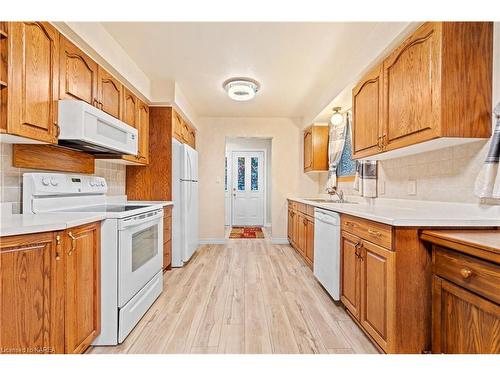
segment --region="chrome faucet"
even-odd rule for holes
[[[337,195],[338,199],[339,198],[337,202],[339,203],[343,203],[345,202],[344,197],[344,192],[341,190],[339,190],[335,187],[331,187],[333,188],[327,188],[326,191],[330,196]]]

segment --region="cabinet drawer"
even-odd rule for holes
[[[306,214],[306,209],[307,205],[303,203],[296,202],[296,207],[297,211],[299,211],[301,213]]]
[[[388,249],[392,249],[392,227],[388,225],[383,224],[364,219],[342,214],[341,219],[342,229],[347,232],[354,234],[373,243]]]
[[[433,261],[434,273],[441,277],[461,286],[495,302],[500,304],[500,266],[492,263],[485,262],[481,260],[448,250],[436,245],[433,256]]]

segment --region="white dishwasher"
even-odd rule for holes
[[[314,247],[314,261],[313,265],[314,275],[333,299],[338,301],[340,298],[340,217],[337,213],[315,207]]]

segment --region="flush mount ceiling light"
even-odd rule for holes
[[[344,117],[342,113],[340,113],[341,107],[334,107],[333,110],[334,112],[330,120],[332,125],[337,126],[341,125],[343,123],[344,119]]]
[[[223,83],[223,87],[226,92],[230,98],[236,101],[247,101],[253,99],[255,95],[260,89],[260,84],[256,81],[252,79],[246,78],[232,78],[227,80]]]

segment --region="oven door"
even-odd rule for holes
[[[121,220],[119,226],[119,275],[118,296],[119,307],[122,307],[140,290],[162,269],[163,261],[163,210],[156,210]]]

